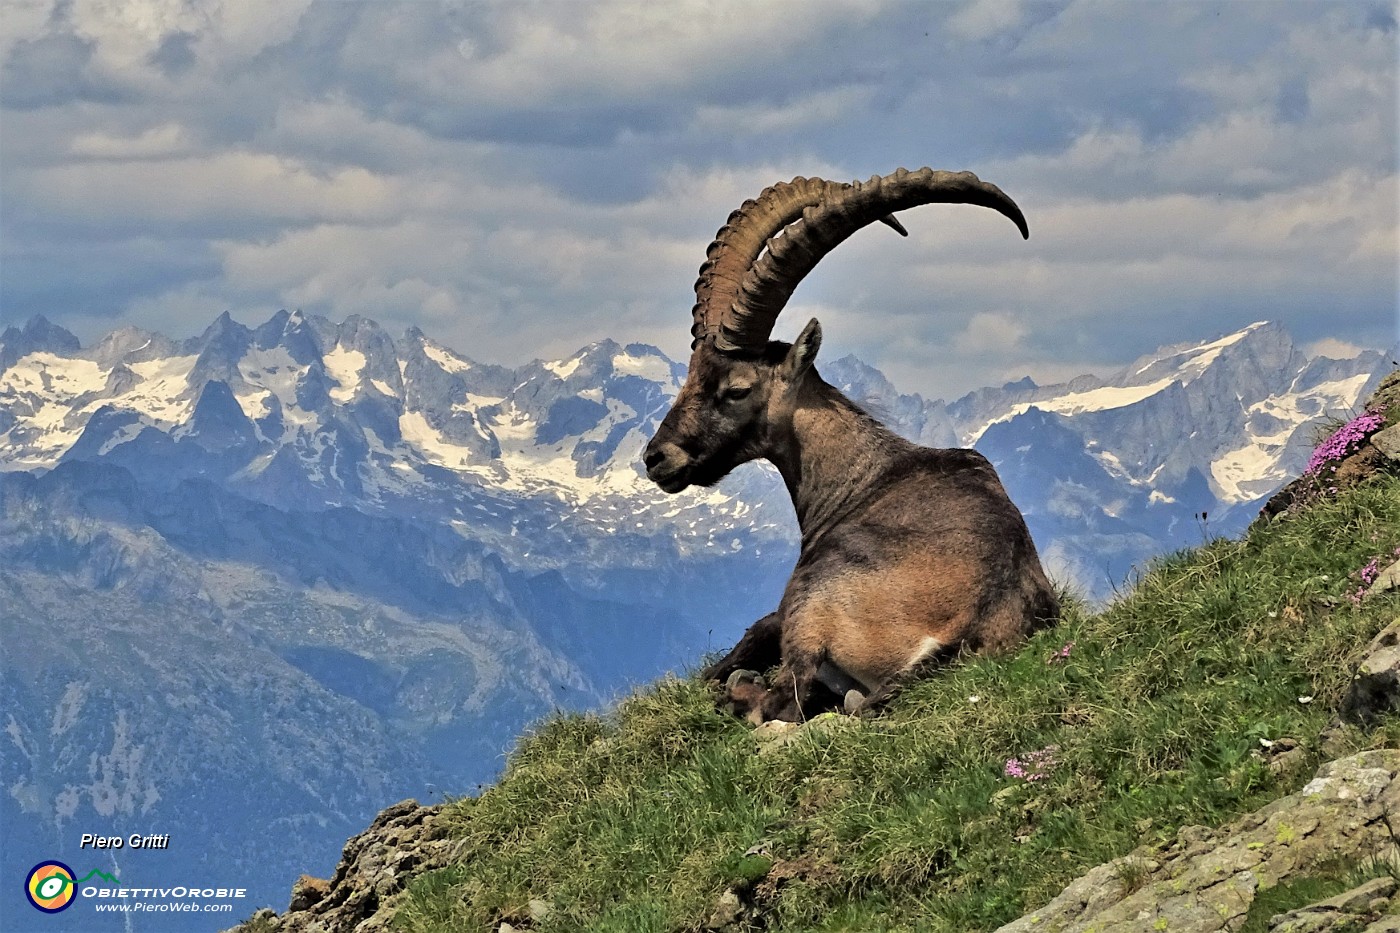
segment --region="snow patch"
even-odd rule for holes
[[[105,385],[107,372],[90,360],[65,358],[49,352],[35,352],[18,359],[0,378],[0,389],[22,389],[32,391],[48,391],[59,397],[74,398],[80,395],[101,390]]]
[[[471,362],[443,348],[436,346],[425,341],[422,345],[424,354],[440,366],[446,372],[455,374],[465,372],[472,368]]]
[[[672,380],[671,367],[667,361],[655,355],[634,356],[624,351],[616,356],[613,361],[614,372],[638,376],[668,386]]]
[[[459,470],[473,466],[473,456],[469,449],[453,444],[439,431],[431,426],[421,411],[409,411],[399,417],[399,427],[404,440],[415,448],[425,461],[450,469]]]
[[[322,357],[328,375],[338,383],[339,387],[330,390],[330,395],[333,400],[340,402],[349,402],[362,380],[361,375],[367,361],[365,356],[361,351],[348,349],[339,346]]]
[[[148,425],[142,421],[137,423],[124,425],[112,434],[99,448],[98,455],[105,455],[115,448],[136,438]]]
[[[542,364],[544,368],[552,373],[562,380],[568,379],[578,368],[582,361],[582,357],[580,356],[564,362],[547,362]]]
[[[1275,396],[1255,403],[1247,409],[1247,414],[1266,417],[1249,419],[1245,443],[1216,457],[1210,465],[1211,485],[1218,498],[1225,502],[1234,503],[1252,500],[1270,491],[1289,478],[1283,459],[1296,433],[1326,415],[1350,414],[1360,401],[1361,394],[1371,377],[1364,373],[1352,377],[1320,384],[1306,391]],[[1255,423],[1267,425],[1273,430],[1255,429]],[[1306,436],[1302,441],[1310,446],[1311,438]]]
[[[1278,480],[1283,479],[1278,468],[1282,446],[1261,444],[1252,439],[1242,446],[1227,452],[1210,464],[1211,484],[1218,497],[1224,502],[1234,503],[1251,500],[1276,485]]]
[[[1005,412],[975,430],[963,442],[971,446],[993,424],[1004,422],[1026,412],[1033,407],[1047,412],[1069,415],[1120,408],[1137,403],[1165,389],[1177,380],[1173,377],[1168,377],[1144,385],[1121,387],[1108,386],[1081,392],[1069,393],[1061,396],[1014,404]]]
[[[1185,384],[1202,374],[1209,365],[1215,361],[1223,350],[1237,343],[1249,334],[1269,322],[1262,321],[1253,323],[1239,331],[1221,338],[1150,362],[1137,370],[1133,375],[1139,375],[1159,363],[1179,359],[1183,361],[1178,367],[1178,373],[1183,377],[1181,381]]]
[[[272,397],[272,393],[265,389],[257,389],[250,392],[235,393],[235,398],[246,417],[253,421],[257,421],[267,416],[271,410],[268,400]]]

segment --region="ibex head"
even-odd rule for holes
[[[749,355],[719,351],[710,340],[701,340],[693,350],[686,383],[645,451],[645,463],[649,477],[668,493],[678,492],[690,485],[710,486],[742,463],[768,455],[771,445],[780,439],[796,405],[801,382],[809,374],[821,341],[821,328],[813,318],[793,345],[775,341],[766,343],[762,353]]]
[[[802,278],[835,246],[864,226],[880,220],[907,236],[893,213],[926,203],[968,203],[989,207],[1009,217],[1027,237],[1026,221],[1016,204],[996,186],[981,181],[972,173],[947,173],[926,168],[848,184],[802,178],[770,187],[734,212],[712,241],[695,287],[692,357],[685,385],[644,453],[648,476],[669,494],[693,485],[712,485],[741,463],[769,455],[790,422],[802,383],[810,374],[822,338],[819,324],[813,319],[792,345],[768,340],[777,317]]]

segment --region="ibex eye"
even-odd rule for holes
[[[752,386],[730,386],[724,390],[721,397],[726,401],[736,401],[744,398],[748,396],[752,390]]]

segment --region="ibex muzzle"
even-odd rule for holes
[[[880,709],[914,670],[939,663],[961,651],[1006,649],[1058,617],[1058,598],[1045,575],[1021,514],[1010,501],[990,463],[974,450],[918,448],[885,428],[822,379],[813,365],[821,343],[821,326],[813,319],[791,345],[769,339],[775,319],[800,281],[827,252],[864,225],[881,220],[904,234],[892,212],[927,203],[969,203],[996,209],[1029,235],[1020,209],[999,189],[967,173],[901,171],[852,185],[800,178],[771,187],[733,213],[712,244],[696,285],[692,353],[687,380],[643,456],[648,476],[666,492],[713,484],[743,462],[764,457],[776,465],[791,493],[802,535],[799,559],[778,610],[753,625],[733,651],[706,671],[708,677],[730,680],[727,696],[738,712],[752,719],[798,719],[839,703],[850,688],[861,710]],[[743,669],[764,669],[782,662],[772,687],[730,676]]]

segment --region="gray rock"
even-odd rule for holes
[[[759,741],[759,755],[768,755],[797,741],[821,741],[840,731],[859,727],[861,720],[835,711],[820,714],[803,723],[781,723],[777,721],[766,722],[754,730],[754,735]],[[765,731],[764,735],[760,738],[759,731]]]
[[[1367,589],[1363,598],[1369,598],[1383,592],[1400,587],[1400,561],[1396,561],[1383,570]]]
[[[799,724],[780,720],[770,720],[762,723],[753,730],[752,735],[755,741],[761,745],[765,745],[781,738],[799,729]]]
[[[1369,440],[1372,445],[1392,461],[1400,461],[1400,423],[1389,427],[1371,436]]]
[[[727,931],[735,928],[744,915],[744,909],[742,901],[736,892],[732,890],[726,890],[718,899],[703,928],[712,931]]]
[[[1400,706],[1400,618],[1380,632],[1368,646],[1341,707],[1342,720],[1357,723],[1368,723],[1387,711]]]
[[[1316,933],[1352,931],[1359,929],[1361,923],[1378,920],[1378,916],[1396,890],[1397,881],[1388,875],[1367,882],[1342,894],[1272,917],[1269,926],[1270,933]]]
[[[307,875],[302,875],[293,886],[291,901],[289,907],[289,911],[299,911],[308,909],[313,905],[323,900],[330,890],[330,882],[324,879],[317,878]]]
[[[391,928],[395,902],[413,876],[448,865],[450,846],[445,830],[434,822],[442,809],[441,805],[426,807],[407,799],[382,811],[366,831],[348,841],[333,877],[328,881],[303,876],[294,886],[292,900],[287,912],[276,918],[262,911],[230,933],[343,933],[380,933]]]
[[[1393,896],[1397,888],[1397,882],[1394,877],[1387,875],[1369,881],[1347,892],[1321,902],[1319,906],[1345,911],[1358,912],[1368,909],[1377,898],[1387,899]]]
[[[1186,933],[1235,930],[1243,924],[1258,892],[1305,876],[1322,864],[1360,863],[1389,854],[1397,844],[1389,826],[1400,821],[1400,748],[1361,753],[1324,765],[1304,788],[1218,830],[1184,827],[1173,844],[1141,848],[1132,854],[1097,867],[1070,884],[1053,901],[999,929],[998,933],[1109,933],[1162,929]],[[1126,886],[1122,879],[1128,874],[1143,878],[1141,885]]]
[[[1304,748],[1296,747],[1281,752],[1269,759],[1268,766],[1270,772],[1276,775],[1285,775],[1297,771],[1307,763],[1308,753]]]

